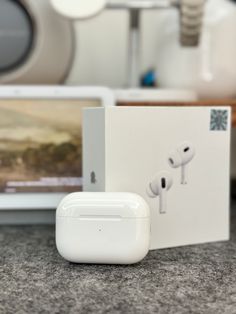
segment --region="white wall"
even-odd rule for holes
[[[121,87],[125,85],[126,81],[128,30],[128,13],[125,11],[109,11],[104,12],[93,18],[88,20],[76,22],[75,26],[77,43],[75,59],[72,72],[68,80],[68,84],[93,85],[104,85],[112,87]]]
[[[123,87],[127,86],[128,44],[128,40],[129,16],[127,11],[123,10],[106,10],[106,11],[91,19],[75,23],[77,44],[76,55],[72,71],[68,79],[68,84],[93,85],[106,85],[112,87]],[[161,27],[162,21],[168,14],[176,15],[178,10],[172,9],[160,11],[146,10],[141,15],[141,42],[140,71],[143,72],[156,65],[155,64],[158,53],[158,42],[161,35]]]

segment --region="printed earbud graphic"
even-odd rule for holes
[[[159,196],[159,212],[162,214],[166,213],[167,209],[167,192],[171,187],[173,183],[172,177],[171,177],[170,173],[166,171],[161,171],[163,172],[159,172],[149,184],[147,188],[147,193],[149,197],[154,198]]]
[[[169,165],[173,168],[176,168],[181,167],[181,184],[187,184],[187,164],[193,159],[195,155],[195,151],[194,147],[191,143],[187,142],[185,142],[180,145],[173,151],[172,151],[168,157],[168,161]]]

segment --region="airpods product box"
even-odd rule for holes
[[[230,144],[231,122],[231,110],[227,107],[112,107],[108,108],[92,108],[84,110],[83,131],[83,167],[84,191],[130,192],[138,194],[146,200],[150,207],[151,213],[151,249],[166,248],[207,242],[229,240],[229,234]]]

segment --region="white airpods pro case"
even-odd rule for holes
[[[62,200],[57,209],[56,216],[56,246],[61,256],[70,262],[81,263],[125,264],[130,264],[138,262],[144,258],[148,252],[150,243],[150,210],[145,200],[138,195],[130,193],[89,193],[78,192],[70,194]]]

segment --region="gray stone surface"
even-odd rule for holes
[[[114,313],[174,313],[221,313],[236,313],[236,217],[235,213],[232,217],[232,237],[230,242],[207,244],[195,246],[153,251],[139,264],[131,266],[79,265],[71,264],[63,260],[56,251],[54,239],[54,228],[49,226],[0,227],[0,313]]]

